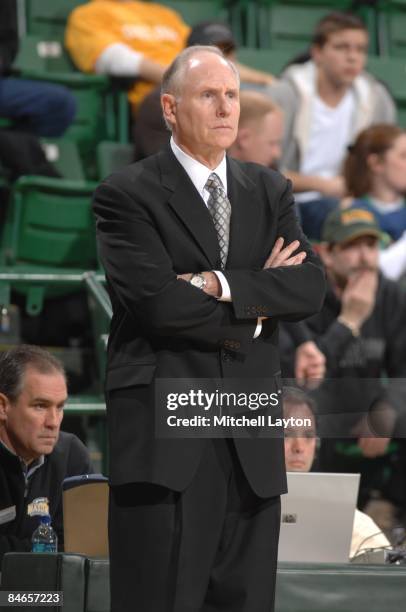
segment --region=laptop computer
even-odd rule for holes
[[[360,478],[359,474],[287,472],[288,494],[281,496],[281,526],[278,557],[278,561],[295,562],[323,562],[340,563],[349,561],[350,546]]]

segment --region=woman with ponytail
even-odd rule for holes
[[[383,232],[387,233],[393,240],[398,240],[406,229],[406,207],[405,203],[406,187],[406,131],[399,127],[387,124],[382,124],[369,127],[361,132],[349,150],[344,166],[344,176],[349,194],[352,198],[350,206],[358,208],[365,208],[374,214]]]

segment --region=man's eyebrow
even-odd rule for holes
[[[47,397],[44,397],[39,396],[32,398],[31,403],[38,402],[49,404],[55,403],[53,401],[53,400]],[[68,397],[67,395],[64,399],[57,403],[59,404],[56,405],[62,405],[67,402]]]

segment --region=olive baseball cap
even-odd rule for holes
[[[332,211],[327,217],[323,226],[321,239],[328,243],[343,243],[348,242],[362,236],[372,236],[378,239],[381,237],[381,232],[374,216],[372,212],[364,209],[357,208],[339,209],[339,208]]]

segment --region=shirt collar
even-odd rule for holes
[[[0,439],[0,445],[11,455],[15,457],[19,460],[24,475],[28,478],[40,467],[44,464],[45,460],[45,456],[43,455],[31,462],[29,466],[27,466],[21,457],[20,457],[13,451]]]
[[[170,142],[171,148],[175,156],[186,172],[197,190],[203,199],[205,199],[205,192],[204,187],[211,173],[216,173],[222,182],[225,191],[227,192],[227,168],[226,157],[225,153],[221,162],[215,169],[211,170],[201,163],[183,151],[174,140],[172,135]]]

